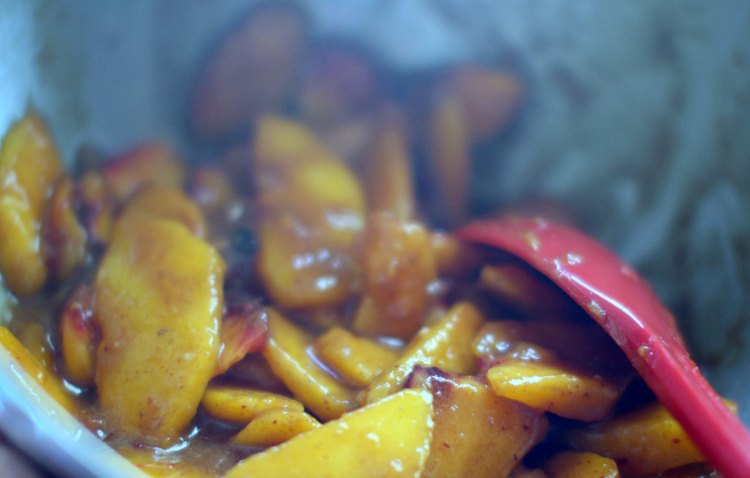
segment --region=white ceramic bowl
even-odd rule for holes
[[[750,153],[750,94],[750,2],[684,3],[642,1],[603,5],[597,0],[566,2],[535,0],[418,0],[386,2],[379,0],[306,0],[321,32],[356,36],[397,69],[432,68],[455,62],[476,61],[505,65],[520,74],[528,88],[528,98],[514,137],[476,177],[473,191],[485,201],[504,205],[542,196],[562,201],[585,220],[586,228],[617,250],[653,283],[662,297],[676,312],[699,357],[710,357],[709,377],[722,393],[740,403],[744,422],[750,421],[750,320],[750,169],[746,166]],[[191,1],[107,1],[1,0],[0,5],[0,133],[32,104],[45,115],[66,159],[85,141],[113,152],[148,138],[166,138],[187,149],[181,119],[191,80],[211,41],[252,3],[243,0]],[[139,476],[139,472],[74,421],[44,395],[0,350],[0,429],[22,449],[47,465],[70,476]],[[6,316],[0,296],[0,322]]]

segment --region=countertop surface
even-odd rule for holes
[[[49,474],[41,469],[6,440],[4,436],[0,432],[0,466],[1,474],[9,478],[55,478],[54,475]]]

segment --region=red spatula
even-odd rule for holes
[[[495,247],[515,255],[549,278],[590,314],[593,319],[612,337],[661,402],[676,418],[717,470],[726,478],[750,478],[750,433],[727,407],[701,374],[698,368],[689,356],[673,317],[660,302],[648,284],[614,254],[594,239],[570,227],[540,218],[510,216],[496,219],[473,222],[456,231],[458,237],[469,242]]]

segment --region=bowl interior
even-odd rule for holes
[[[565,203],[584,218],[587,228],[619,252],[652,282],[655,288],[680,319],[697,357],[720,392],[740,403],[741,417],[750,424],[750,337],[750,259],[750,172],[743,165],[750,153],[750,138],[740,133],[750,122],[750,96],[745,94],[750,72],[750,5],[737,1],[695,12],[642,2],[610,8],[591,0],[569,3],[499,4],[492,0],[457,0],[398,2],[371,0],[336,2],[305,0],[321,33],[356,37],[390,65],[403,70],[423,70],[460,62],[475,61],[500,65],[521,74],[529,93],[516,133],[493,163],[483,163],[473,188],[484,201],[505,204],[546,196]],[[196,150],[184,133],[183,113],[193,77],[217,36],[254,2],[238,0],[199,1],[59,2],[48,0],[8,0],[0,6],[0,132],[32,105],[45,116],[67,161],[83,143],[92,143],[111,153],[153,137],[168,138],[188,153]],[[114,454],[46,397],[0,350],[0,427],[23,448],[75,476],[135,476],[136,469]],[[6,319],[4,300],[0,295],[0,322]],[[83,446],[70,448],[71,439]]]

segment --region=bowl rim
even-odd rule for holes
[[[0,346],[0,429],[11,442],[45,468],[61,475],[79,478],[92,478],[105,476],[113,478],[149,478],[146,474],[112,448],[88,429],[46,392],[20,365],[4,347]]]

